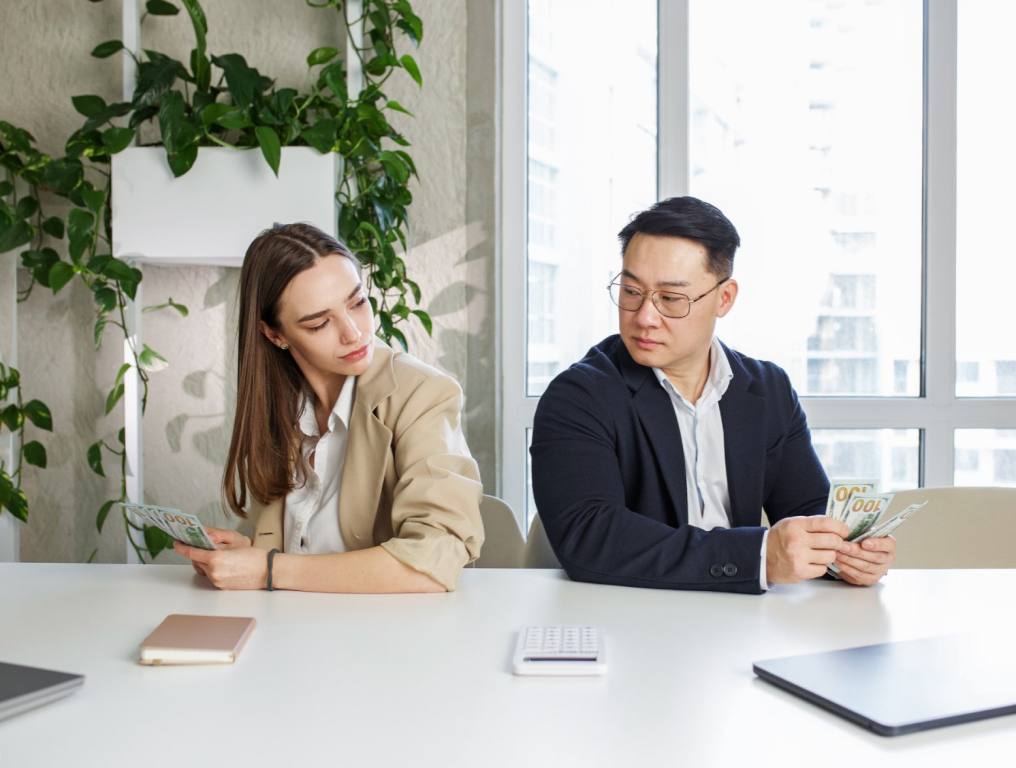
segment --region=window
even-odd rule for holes
[[[1016,484],[1016,341],[1004,293],[1016,282],[1016,262],[1000,255],[1013,195],[1007,180],[1016,175],[1016,152],[1008,134],[1016,119],[1016,103],[997,94],[998,75],[1014,62],[1006,36],[1016,21],[1016,5],[1000,0],[966,3],[913,0],[690,0],[682,3],[634,1],[621,14],[606,0],[531,0],[526,4],[503,4],[505,98],[502,143],[502,362],[504,377],[500,492],[522,514],[527,508],[526,433],[545,383],[615,328],[616,316],[603,291],[619,262],[615,236],[630,214],[663,197],[689,193],[718,204],[737,226],[742,239],[733,274],[742,286],[736,308],[717,325],[720,338],[749,355],[773,360],[786,369],[802,401],[822,460],[831,475],[874,473],[886,488],[955,484]]]
[[[1014,203],[1011,180],[1016,174],[1016,149],[1012,141],[1012,128],[1016,120],[1016,102],[999,94],[998,78],[1016,65],[1016,54],[1008,40],[1016,19],[1016,4],[1002,0],[983,0],[979,2],[958,2],[957,132],[956,311],[956,360],[981,362],[982,371],[995,373],[994,380],[987,375],[976,385],[957,379],[956,395],[972,397],[1016,396],[1016,334],[1013,330],[1010,301],[1005,298],[1016,281],[1016,262],[1007,254],[1006,231]]]

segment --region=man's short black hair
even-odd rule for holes
[[[724,278],[731,276],[735,251],[740,244],[740,238],[734,226],[717,207],[691,196],[667,198],[638,213],[631,220],[618,234],[621,245],[622,257],[632,238],[638,233],[663,236],[682,237],[702,244],[707,249],[707,269],[717,277]]]

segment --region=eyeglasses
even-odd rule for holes
[[[659,313],[667,318],[680,319],[689,315],[693,304],[715,290],[730,278],[723,278],[707,291],[694,298],[681,293],[662,290],[656,290],[644,291],[638,288],[618,282],[619,274],[614,279],[607,288],[613,303],[623,310],[632,312],[639,311],[648,295]]]

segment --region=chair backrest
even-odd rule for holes
[[[559,569],[561,566],[550,544],[539,516],[534,516],[526,542],[525,553],[525,568],[548,568]]]
[[[506,502],[494,496],[484,495],[480,507],[485,536],[479,559],[475,563],[475,567],[498,568],[517,568],[523,565],[525,545],[522,534],[512,510]]]
[[[940,488],[922,488],[897,492],[889,511],[893,512],[913,503],[927,501],[928,505],[905,522],[893,535],[898,539],[896,568],[1016,568],[1016,488],[972,487],[944,487]]]

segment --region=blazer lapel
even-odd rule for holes
[[[731,526],[759,526],[761,518],[760,502],[762,491],[763,463],[765,454],[764,399],[751,391],[754,379],[735,356],[724,346],[734,374],[727,391],[719,402],[724,434],[724,446],[731,519]]]
[[[619,340],[618,361],[621,373],[632,394],[634,407],[657,460],[664,484],[679,525],[685,527],[688,523],[687,492],[685,464],[681,435],[670,397],[660,384],[652,370],[635,362],[625,348],[623,342]]]
[[[373,530],[393,434],[378,416],[376,407],[396,390],[393,362],[395,352],[381,341],[375,339],[373,359],[366,372],[358,378],[348,432],[338,511],[340,530],[348,549],[359,549],[373,544]]]

